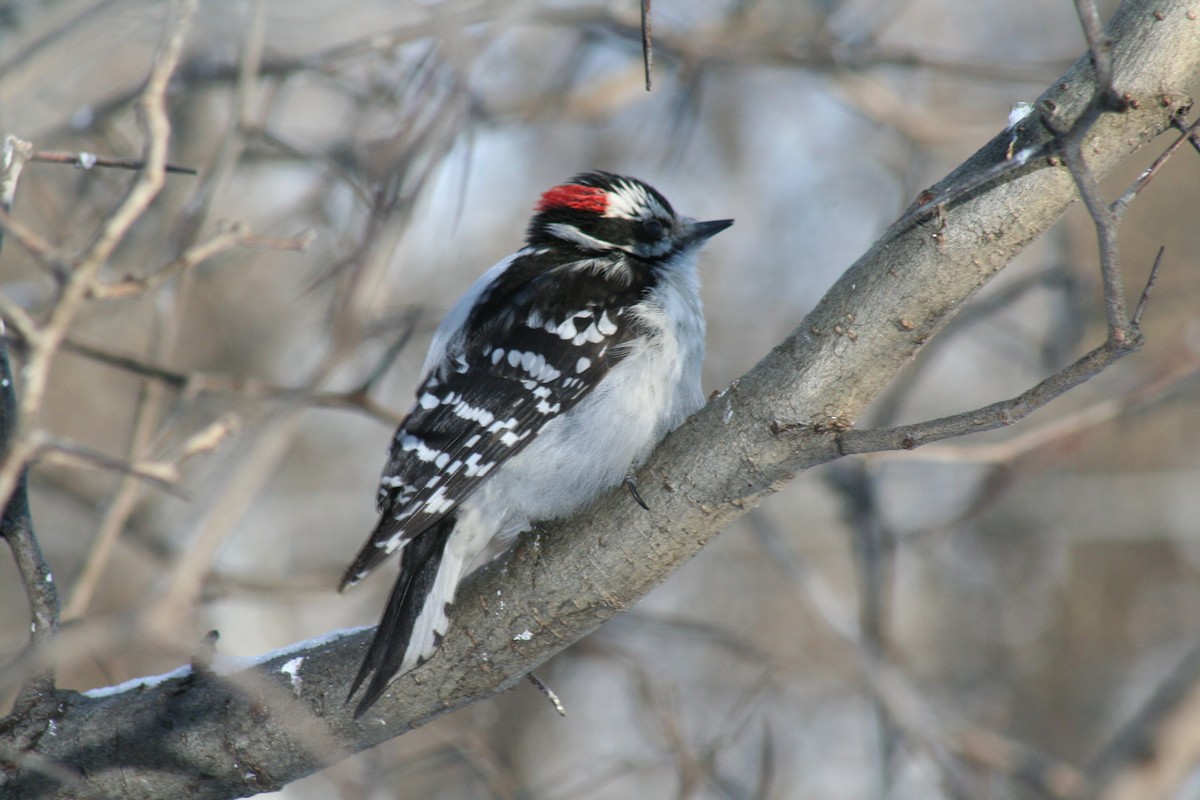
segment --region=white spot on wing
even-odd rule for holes
[[[448,497],[444,486],[439,488],[426,502],[423,510],[428,514],[440,514],[448,510],[453,506],[455,502],[452,498]]]
[[[545,359],[542,355],[531,352],[525,352],[522,357],[521,361],[521,365],[524,370],[529,373],[535,375],[540,373],[545,364]]]
[[[465,474],[468,477],[482,476],[486,471],[491,469],[492,463],[479,464],[482,460],[482,455],[477,453],[467,458],[465,462],[466,469]]]
[[[562,339],[567,340],[573,339],[577,334],[574,317],[565,320],[555,328],[554,332]]]
[[[464,401],[460,401],[453,410],[456,415],[463,419],[476,421],[482,426],[486,427],[492,424],[494,417],[492,413],[481,407],[472,406]]]
[[[406,452],[410,451],[414,452],[421,461],[427,462],[435,460],[440,455],[442,455],[441,451],[427,446],[420,438],[410,434],[405,433],[401,440],[401,449]]]
[[[604,311],[597,323],[597,327],[600,333],[607,337],[617,332],[617,325],[609,319],[607,311]]]
[[[597,343],[603,341],[604,337],[598,329],[596,324],[593,323],[586,329],[576,335],[572,341],[573,346],[581,346],[584,342]]]

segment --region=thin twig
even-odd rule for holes
[[[52,639],[59,625],[59,607],[56,586],[35,534],[28,499],[28,472],[23,462],[16,478],[16,484],[5,501],[0,519],[0,535],[9,545],[29,603],[31,620],[30,648],[44,648]],[[0,456],[10,459],[20,425],[14,373],[12,369],[2,320],[0,320]],[[32,149],[26,144],[10,136],[5,141],[0,161],[0,207],[7,213],[13,203],[21,170]],[[54,667],[49,667],[33,675],[19,694],[16,705],[23,711],[28,711],[53,692],[55,684]],[[13,314],[32,330],[33,323],[19,314]]]
[[[176,496],[183,496],[178,484],[180,477],[177,463],[167,461],[154,461],[146,460],[134,462],[108,455],[80,443],[42,433],[31,438],[37,447],[32,457],[44,463],[77,468],[96,468],[121,474],[134,476]]]
[[[1142,292],[1130,322],[1131,327],[1136,331],[1140,330],[1141,320],[1157,279],[1158,274],[1165,250],[1165,246],[1160,246],[1154,261],[1145,286]]]
[[[67,151],[36,151],[30,159],[32,163],[68,164],[84,170],[89,170],[96,167],[102,167],[132,170],[140,170],[146,168],[146,162],[142,160],[98,155],[93,153],[82,151],[75,152]],[[197,169],[167,163],[164,167],[164,172],[177,174],[198,175]]]
[[[641,39],[645,80],[645,88],[648,93],[652,88],[653,52],[651,21],[652,0],[641,0]]]
[[[296,388],[276,385],[255,377],[196,372],[185,373],[145,361],[135,356],[110,352],[95,345],[68,338],[63,343],[62,349],[161,384],[176,391],[198,394],[227,395],[289,403],[302,403],[310,407],[355,410],[392,426],[399,424],[405,415],[374,400],[368,392],[369,385],[342,392],[313,391],[303,387]]]
[[[1085,382],[1134,349],[1107,341],[1065,368],[1017,396],[975,410],[910,425],[870,430],[846,430],[838,433],[839,451],[845,455],[890,450],[910,450],[933,441],[996,429],[1014,424],[1072,388]]]
[[[1200,128],[1200,116],[1196,121],[1181,128],[1182,135],[1157,157],[1150,167],[1141,173],[1135,181],[1110,207],[1113,217],[1119,220],[1130,203],[1150,182],[1165,164],[1185,142],[1195,141],[1194,136]]]
[[[1142,341],[1138,332],[1142,316],[1156,281],[1163,253],[1160,248],[1132,320],[1127,324],[1133,335],[1126,342],[1115,341],[1111,338],[1073,363],[1019,395],[975,410],[911,425],[869,430],[847,430],[838,433],[839,450],[844,454],[872,452],[883,450],[910,450],[933,441],[996,429],[1014,424],[1069,390],[1093,377],[1116,361],[1141,347]]]
[[[44,647],[52,640],[59,624],[59,604],[56,588],[50,568],[43,556],[34,529],[28,500],[27,469],[23,469],[0,517],[0,533],[11,549],[30,608],[31,622],[31,647]],[[0,453],[7,455],[12,452],[10,446],[17,427],[17,401],[7,347],[0,340]],[[27,709],[53,690],[56,681],[52,666],[34,675],[19,695],[16,706]]]
[[[164,182],[167,145],[171,127],[166,111],[166,91],[169,80],[178,65],[187,31],[198,0],[179,0],[171,9],[170,20],[165,29],[164,40],[157,54],[139,104],[146,141],[145,156],[146,167],[138,175],[126,195],[105,220],[81,255],[74,259],[59,297],[37,339],[31,342],[31,351],[23,371],[23,387],[14,442],[0,470],[0,502],[8,502],[35,448],[28,439],[37,426],[49,380],[51,364],[71,324],[85,301],[99,271],[160,190]]]
[[[1186,134],[1188,141],[1197,152],[1200,153],[1200,131],[1197,131],[1195,124],[1188,126],[1183,121],[1182,115],[1175,117],[1172,121],[1172,126]]]
[[[1094,223],[1098,242],[1100,266],[1109,339],[1119,346],[1130,345],[1137,332],[1129,328],[1120,263],[1117,230],[1118,217],[1105,199],[1099,184],[1083,157],[1083,146],[1086,135],[1104,113],[1125,111],[1128,106],[1128,102],[1118,96],[1114,87],[1111,60],[1112,42],[1103,36],[1096,7],[1092,0],[1076,0],[1077,11],[1089,48],[1096,74],[1093,95],[1087,107],[1066,131],[1061,130],[1052,116],[1043,115],[1042,121],[1055,135],[1053,140]]]
[[[551,703],[559,715],[563,717],[567,716],[566,710],[560,699],[555,692],[551,689],[532,672],[526,676],[530,683],[538,689]]]
[[[144,277],[133,277],[97,288],[94,296],[115,297],[144,294],[170,283],[169,291],[162,293],[154,306],[153,331],[147,357],[158,361],[170,358],[179,334],[179,323],[190,285],[191,267],[231,247],[268,247],[272,249],[302,249],[309,241],[308,235],[287,241],[251,235],[242,224],[218,223],[218,232],[206,241],[196,241],[211,211],[214,198],[221,195],[243,150],[243,131],[251,126],[250,113],[254,106],[251,95],[262,46],[265,4],[260,0],[255,5],[245,39],[236,101],[237,115],[226,134],[220,137],[221,147],[202,181],[198,182],[177,226],[176,258]],[[143,487],[141,480],[129,475],[121,481],[112,497],[64,613],[69,619],[86,613],[120,536],[139,501]],[[126,452],[128,462],[143,461],[155,442],[168,387],[187,392],[191,388],[188,375],[170,376],[159,370],[155,377],[168,380],[141,385],[133,429]],[[139,359],[130,359],[122,365],[135,371],[142,365]],[[69,338],[63,348],[69,349]]]
[[[1094,0],[1076,0],[1075,4],[1078,17],[1083,30],[1095,70],[1096,92],[1098,101],[1102,109],[1108,111],[1123,111],[1123,103],[1116,93],[1113,85],[1112,54],[1113,42],[1104,35],[1098,11]]]
[[[1068,390],[1092,377],[1120,358],[1142,347],[1140,325],[1160,268],[1164,247],[1159,250],[1132,318],[1127,318],[1117,247],[1118,204],[1125,200],[1125,195],[1111,207],[1104,203],[1098,183],[1083,161],[1081,143],[1087,127],[1080,124],[1081,117],[1070,130],[1056,137],[1078,189],[1092,215],[1100,243],[1101,271],[1105,286],[1105,304],[1109,325],[1109,334],[1106,343],[1021,395],[979,409],[910,426],[862,431],[845,431],[839,434],[839,446],[844,454],[890,449],[910,449],[935,440],[993,429],[1013,424]],[[1151,168],[1155,173],[1196,126],[1192,125],[1182,138],[1168,147]],[[1101,113],[1103,88],[1099,86],[1092,102],[1093,116]],[[1154,175],[1149,169],[1129,191],[1135,195]],[[885,440],[892,443],[880,447]]]
[[[14,334],[26,349],[36,347],[41,339],[41,331],[37,323],[27,311],[4,294],[0,292],[0,318],[12,326]],[[6,332],[3,338],[8,342],[14,337]],[[4,239],[3,234],[0,230],[0,240]]]
[[[97,281],[89,290],[89,297],[100,299],[113,299],[140,295],[153,291],[182,272],[207,261],[220,254],[236,247],[252,247],[277,250],[302,251],[310,245],[316,234],[310,230],[294,238],[264,237],[251,233],[243,223],[232,223],[225,226],[210,238],[195,245],[171,261],[144,277],[129,276],[117,281],[108,283]]]
[[[52,269],[57,273],[62,272],[63,255],[52,244],[26,224],[17,219],[6,209],[0,207],[0,231],[9,237],[37,259],[42,265]]]

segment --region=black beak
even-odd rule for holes
[[[727,220],[719,220],[694,222],[692,226],[689,238],[691,244],[700,244],[713,236],[729,227],[733,224],[734,220],[729,219]]]

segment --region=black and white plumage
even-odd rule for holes
[[[695,266],[699,246],[733,221],[699,222],[676,214],[660,192],[635,179],[592,171],[543,193],[527,232],[527,245],[483,274],[445,317],[432,339],[415,405],[395,435],[378,493],[379,524],[343,577],[341,590],[358,582],[395,551],[401,551],[401,571],[366,657],[354,681],[350,696],[370,677],[355,716],[363,714],[395,677],[423,663],[437,650],[447,630],[455,591],[464,571],[494,537],[509,538],[536,523],[568,515],[614,485],[646,457],[658,441],[704,403],[700,377],[705,331]]]

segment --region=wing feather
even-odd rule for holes
[[[568,274],[566,286],[525,286],[525,290],[506,294],[518,302],[502,305],[491,300],[490,292],[481,291],[461,337],[454,337],[417,392],[417,402],[396,433],[380,485],[378,503],[381,518],[371,536],[345,574],[341,589],[358,582],[393,552],[453,511],[490,473],[525,448],[544,424],[573,408],[624,355],[624,345],[636,334],[637,320],[629,308],[641,299],[640,287],[581,296],[571,288],[585,289],[596,281]],[[557,305],[532,307],[532,297],[558,297]]]

